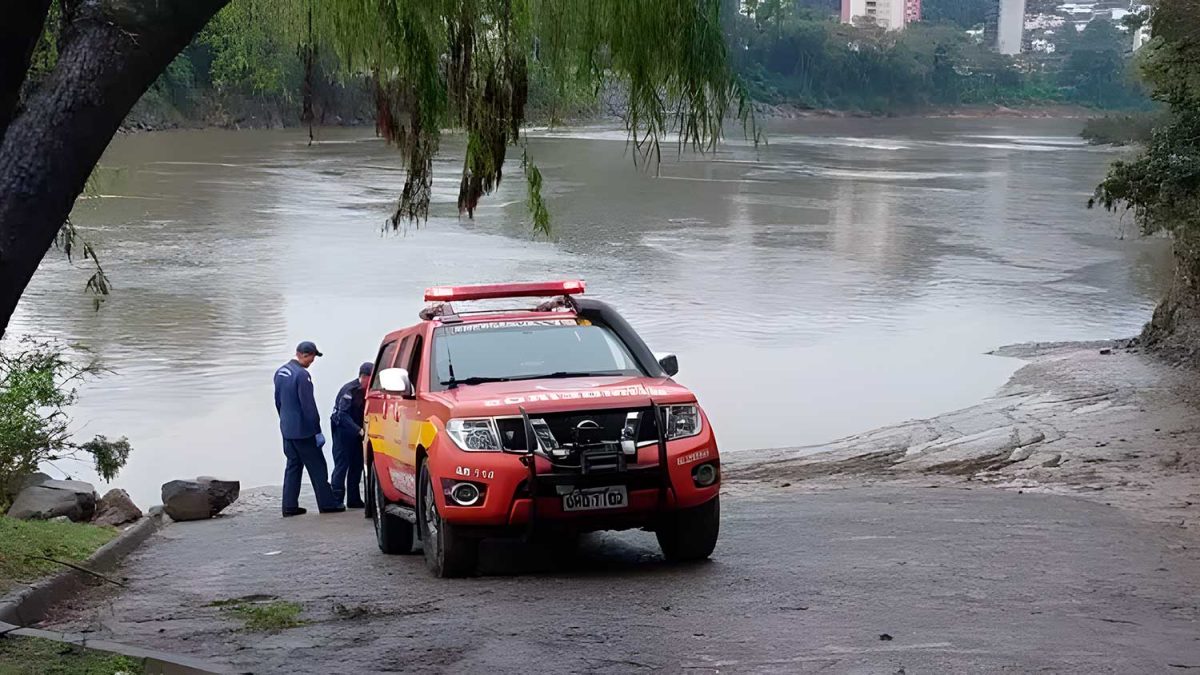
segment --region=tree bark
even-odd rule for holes
[[[130,109],[173,59],[228,0],[86,0],[77,4],[56,68],[9,126],[0,144],[0,337],[6,330],[17,303],[70,211],[85,182]]]
[[[6,129],[16,113],[22,87],[27,75],[30,60],[43,29],[50,5],[50,0],[22,0],[5,9],[5,21],[0,22],[0,140],[4,137]]]

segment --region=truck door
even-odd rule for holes
[[[424,345],[423,335],[418,332],[405,338],[395,366],[405,368],[408,372],[413,388],[409,395],[397,397],[398,429],[397,449],[400,457],[400,464],[397,468],[406,474],[404,482],[405,487],[411,486],[412,491],[402,490],[406,496],[415,500],[416,494],[416,454],[420,438],[423,421],[421,410],[421,394],[425,386],[422,380],[422,372]]]
[[[372,380],[366,396],[366,408],[367,438],[376,456],[376,467],[382,485],[391,486],[389,470],[398,460],[399,451],[396,445],[398,414],[396,403],[400,396],[382,390],[378,374],[384,369],[392,367],[402,343],[398,338],[386,342],[382,345],[376,359]]]

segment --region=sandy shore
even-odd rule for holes
[[[912,421],[863,433],[818,446],[738,453],[730,457],[726,474],[732,491],[767,489],[818,490],[888,481],[926,485],[984,484],[1013,490],[1074,495],[1125,509],[1151,521],[1194,530],[1200,526],[1200,392],[1195,371],[1173,367],[1120,341],[1105,343],[1032,344],[1007,347],[995,353],[1029,360],[1000,391],[983,403],[928,419]]]

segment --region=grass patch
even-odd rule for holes
[[[30,582],[47,575],[67,569],[57,563],[37,558],[42,556],[70,562],[79,563],[118,534],[114,529],[72,522],[26,521],[0,516],[0,594],[18,584]]]
[[[141,661],[125,656],[92,650],[38,638],[6,636],[0,638],[0,675],[114,675],[118,673],[143,674],[145,669]]]
[[[286,601],[254,602],[243,598],[213,602],[209,604],[222,610],[243,620],[245,630],[253,632],[277,631],[304,625],[308,623],[299,617],[303,609],[299,603]]]

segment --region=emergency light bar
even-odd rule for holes
[[[575,295],[584,293],[586,284],[581,280],[572,280],[568,281],[521,283],[493,284],[449,287],[445,286],[426,288],[424,297],[425,301],[445,302],[523,297],[542,297],[558,295]]]

